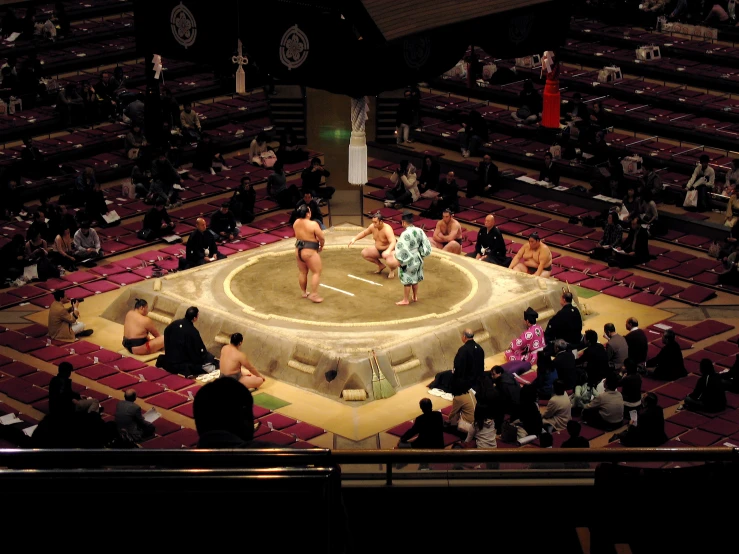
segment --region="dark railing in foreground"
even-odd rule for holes
[[[0,450],[0,469],[0,476],[10,470],[88,469],[133,469],[151,468],[158,470],[206,470],[252,468],[283,468],[313,466],[385,465],[385,483],[390,486],[393,481],[393,469],[396,464],[419,464],[442,463],[447,464],[528,463],[538,465],[552,464],[678,462],[739,462],[739,448],[719,447],[697,448],[540,449],[460,450],[303,450],[281,449],[227,450],[31,450],[14,449]],[[521,469],[519,477],[524,477],[527,470]],[[434,472],[424,473],[433,479]]]

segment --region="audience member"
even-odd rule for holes
[[[248,389],[232,379],[218,379],[201,387],[196,395],[193,405],[193,412],[197,431],[199,435],[198,448],[258,448],[271,447],[253,440],[254,431],[253,400],[252,396]]]
[[[202,130],[198,114],[192,109],[192,104],[186,101],[183,105],[183,110],[180,115],[180,121],[183,137],[186,141],[192,142],[196,142],[200,140]]]
[[[229,344],[223,346],[221,350],[220,359],[220,377],[236,380],[249,389],[258,389],[265,381],[265,379],[260,373],[251,363],[245,354],[240,350],[243,343],[243,336],[239,333],[235,333],[231,335]]]
[[[68,225],[64,225],[59,234],[55,236],[54,245],[53,258],[55,262],[69,271],[76,271],[77,258],[75,256],[75,249],[73,239],[71,235],[71,231]]]
[[[490,214],[485,217],[484,226],[479,229],[474,251],[467,254],[467,256],[503,267],[507,267],[510,263],[510,259],[507,255],[506,245],[501,232],[495,225],[495,219],[494,215]]]
[[[608,341],[606,347],[609,368],[617,371],[623,366],[624,362],[629,356],[628,345],[624,337],[617,333],[614,323],[607,323],[604,327],[604,338]]]
[[[549,356],[540,354],[537,358],[537,375],[535,379],[531,384],[536,390],[537,396],[540,400],[549,400],[553,393],[553,387],[554,383],[559,377],[556,369],[553,365],[552,358]]]
[[[642,408],[638,415],[636,420],[631,419],[626,430],[619,434],[613,435],[609,442],[619,439],[623,446],[639,448],[654,447],[662,446],[668,439],[665,430],[665,424],[664,420],[663,409],[659,407],[657,395],[652,392],[648,392],[643,397],[641,403]]]
[[[139,127],[140,129],[144,127],[145,119],[145,112],[144,95],[140,93],[135,95],[134,99],[123,109],[123,114],[130,119],[132,127]]]
[[[164,150],[160,150],[152,164],[151,171],[152,181],[147,202],[154,203],[158,197],[164,199],[168,207],[180,205],[178,192],[174,185],[181,185],[181,178],[177,171],[168,158]]]
[[[553,384],[553,394],[549,400],[542,416],[542,421],[545,426],[550,426],[556,432],[564,430],[568,425],[568,423],[571,419],[571,403],[568,395],[566,392],[565,383],[560,379],[556,379]]]
[[[391,203],[397,207],[404,206],[416,201],[420,198],[420,193],[417,183],[416,170],[414,166],[406,160],[402,160],[397,170],[391,174],[390,178],[391,182],[395,185],[394,188],[386,193],[387,202]]]
[[[545,152],[544,157],[544,165],[540,172],[539,181],[543,181],[555,186],[559,186],[560,174],[559,169],[554,162],[552,154],[549,152]]]
[[[81,261],[86,261],[102,257],[103,254],[99,237],[96,231],[90,227],[90,221],[84,221],[80,223],[80,227],[75,234],[73,239],[75,251],[75,257]]]
[[[413,123],[414,114],[413,103],[410,90],[404,90],[404,98],[399,103],[396,120],[396,140],[397,144],[410,143],[414,142],[409,138],[410,127]]]
[[[188,376],[197,375],[213,371],[217,368],[215,357],[208,351],[202,340],[200,333],[194,325],[198,321],[199,311],[197,307],[191,307],[186,310],[185,317],[174,321],[167,326],[164,331],[164,345],[166,354],[162,367],[168,371]],[[162,357],[161,355],[158,364]]]
[[[459,212],[459,188],[453,171],[449,171],[445,176],[441,178],[435,188],[439,195],[432,198],[432,204],[428,211],[428,217],[435,219],[441,218],[444,211],[448,209],[454,212]]]
[[[475,170],[477,175],[475,180],[471,180],[468,184],[466,196],[469,198],[480,195],[489,196],[498,188],[499,172],[498,167],[492,161],[490,154],[485,154],[482,160]]]
[[[562,448],[589,448],[589,441],[580,436],[581,430],[581,424],[574,420],[567,421],[567,430],[569,437],[567,440],[562,443]]]
[[[712,361],[705,358],[700,361],[700,372],[701,376],[695,386],[694,390],[684,399],[684,403],[678,409],[680,410],[685,409],[702,412],[711,413],[716,413],[724,411],[727,405],[725,392],[721,378],[716,372]]]
[[[605,347],[599,342],[597,333],[593,330],[587,330],[585,333],[585,341],[586,348],[577,362],[577,366],[585,370],[588,376],[588,383],[591,388],[596,388],[601,381],[609,374],[609,370],[608,359]]]
[[[88,398],[83,399],[78,393],[73,390],[71,376],[73,369],[72,364],[68,362],[61,362],[58,367],[58,374],[49,381],[49,413],[53,415],[68,415],[77,412],[99,412],[100,406],[98,399]]]
[[[528,79],[524,81],[523,88],[519,94],[519,102],[520,106],[515,114],[517,119],[529,124],[535,123],[539,120],[543,107],[543,101],[540,94],[534,87],[532,82]]]
[[[440,166],[437,158],[429,155],[425,155],[420,174],[417,174],[417,178],[419,189],[423,192],[430,190],[436,190],[440,179]]]
[[[496,437],[497,433],[494,420],[491,416],[490,410],[483,405],[478,403],[475,408],[473,422],[469,429],[465,440],[465,444],[470,445],[474,443],[476,449],[493,449],[497,448],[497,441]],[[492,469],[497,466],[493,463],[487,462],[487,468]]]
[[[95,91],[100,98],[101,110],[102,115],[107,118],[114,119],[118,109],[118,102],[116,94],[120,86],[120,82],[112,76],[110,72],[104,71],[101,76],[101,79],[95,87]]]
[[[681,348],[672,329],[667,329],[663,334],[662,338],[663,346],[659,353],[654,357],[645,362],[647,375],[655,379],[667,381],[673,381],[681,378],[687,376],[687,370],[685,369],[683,356]]]
[[[142,127],[139,123],[133,122],[131,129],[127,134],[125,140],[125,149],[128,159],[134,160],[142,157],[144,147],[148,144],[146,139],[142,131]]]
[[[629,268],[647,262],[650,258],[648,241],[649,237],[648,231],[642,227],[639,217],[632,217],[630,223],[630,231],[621,248],[613,250],[613,256],[608,265],[624,268]]]
[[[444,422],[442,414],[438,411],[434,411],[430,398],[422,398],[419,403],[422,414],[415,419],[413,426],[400,437],[398,447],[405,448],[444,449],[444,438],[443,436]]]
[[[511,373],[506,372],[501,366],[493,366],[491,370],[491,377],[499,394],[500,404],[495,414],[496,422],[496,429],[500,432],[504,416],[508,415],[513,419],[517,416],[520,404],[520,394],[521,388],[516,381]]]
[[[269,148],[267,141],[267,135],[263,132],[259,132],[255,139],[253,139],[250,145],[250,152],[249,156],[251,161],[254,165],[271,167],[275,162],[274,155]],[[265,161],[268,157],[272,160],[268,162]]]
[[[591,253],[590,257],[596,259],[605,260],[611,257],[615,249],[619,247],[623,240],[623,231],[620,225],[617,212],[610,211],[607,216],[607,222],[604,227],[603,236]]]
[[[707,190],[713,189],[715,181],[715,171],[709,164],[710,158],[706,153],[699,157],[699,162],[686,186],[688,194],[693,190],[697,190],[697,204],[695,207],[696,211],[701,212],[705,211],[709,208]]]
[[[273,172],[268,176],[267,183],[267,193],[283,208],[293,208],[296,204],[300,196],[299,192],[295,184],[288,185],[287,181],[287,177],[284,171],[283,163],[279,159],[273,166]]]
[[[537,401],[536,390],[532,385],[527,385],[521,388],[520,399],[520,404],[518,412],[518,417],[514,424],[517,429],[517,438],[520,440],[528,436],[534,436],[538,437],[542,433],[543,425],[542,418]]]
[[[230,201],[231,205],[231,210],[235,215],[238,221],[243,224],[251,223],[254,219],[256,196],[256,191],[252,188],[251,179],[247,176],[242,176],[239,187],[234,193]]]
[[[93,334],[93,329],[85,329],[85,324],[79,320],[80,315],[79,308],[80,299],[71,299],[71,306],[68,308],[63,305],[68,300],[64,290],[55,290],[53,293],[54,300],[50,306],[48,318],[48,334],[51,339],[63,342],[73,342],[78,338],[89,336]]]
[[[647,361],[648,347],[648,340],[644,331],[639,328],[638,320],[634,317],[630,317],[626,320],[625,327],[628,332],[625,338],[628,345],[628,355],[636,364],[642,366]]]
[[[575,388],[579,371],[576,367],[576,360],[572,350],[564,339],[555,339],[553,348],[554,352],[553,365],[557,372],[559,379],[563,381],[566,390],[571,390]]]
[[[582,412],[582,418],[585,423],[594,427],[606,430],[612,430],[621,426],[623,422],[623,398],[621,394],[617,389],[618,385],[618,376],[612,372],[605,378],[605,391],[597,396],[589,403],[584,408]]]
[[[628,412],[639,408],[642,400],[642,379],[637,370],[637,365],[632,359],[628,358],[624,361],[621,373],[621,379],[620,381],[621,391],[624,403],[624,418],[628,417]]]
[[[306,205],[309,207],[311,214],[311,221],[316,221],[323,231],[326,229],[323,220],[323,215],[320,207],[317,201],[313,197],[311,190],[303,190],[303,197],[297,204],[291,215],[289,222],[291,226],[298,217],[298,210],[301,206]]]
[[[23,235],[19,234],[15,234],[11,240],[0,248],[0,261],[1,267],[0,272],[3,282],[10,280],[14,280],[23,275],[25,263],[25,243]]]
[[[193,168],[213,174],[218,170],[224,169],[228,169],[228,165],[221,153],[216,151],[214,144],[209,134],[203,134],[197,146],[193,161]]]
[[[145,240],[155,240],[164,236],[172,234],[175,226],[166,210],[166,202],[163,198],[158,198],[154,207],[150,208],[143,220],[142,229],[138,235]]]
[[[124,399],[116,404],[115,422],[119,430],[127,432],[130,437],[137,443],[155,435],[155,426],[144,419],[141,407],[136,404],[137,395],[136,391],[132,389],[127,389],[124,394]]]
[[[230,209],[230,203],[226,201],[222,203],[219,209],[211,215],[210,225],[209,229],[214,238],[218,241],[231,241],[237,239],[239,232],[235,216]]]
[[[122,345],[126,350],[135,355],[147,355],[162,350],[164,346],[164,337],[160,334],[153,321],[149,316],[149,309],[148,302],[144,299],[136,298],[133,309],[129,310],[125,316]]]
[[[476,110],[471,110],[462,123],[462,127],[464,131],[459,133],[461,150],[462,156],[465,158],[477,155],[479,147],[488,141],[488,129],[487,124],[480,113]]]

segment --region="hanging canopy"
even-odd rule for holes
[[[215,64],[220,60],[229,60],[240,37],[250,61],[282,83],[302,85],[356,97],[378,94],[437,76],[455,65],[470,44],[480,46],[497,58],[523,56],[556,49],[564,40],[569,14],[568,0],[345,0],[340,2],[324,0],[273,0],[262,2],[247,0],[135,0],[137,44],[140,54],[156,53],[168,58]]]

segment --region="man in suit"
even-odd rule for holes
[[[553,360],[553,367],[557,374],[559,379],[563,381],[566,390],[574,389],[577,383],[577,376],[578,372],[576,368],[576,361],[574,355],[567,342],[562,339],[558,339],[554,341],[554,350],[555,356]]]
[[[504,267],[508,267],[510,263],[510,258],[506,256],[506,246],[500,230],[495,225],[495,219],[494,215],[490,214],[485,217],[484,227],[479,229],[474,252],[471,252],[466,256]]]
[[[512,420],[516,418],[519,410],[521,388],[511,373],[506,372],[501,366],[493,366],[491,370],[491,376],[499,395],[499,405],[495,407],[495,412],[494,416],[496,429],[500,432],[504,418],[506,414],[510,415]]]
[[[134,403],[137,397],[135,390],[131,389],[124,392],[124,400],[119,402],[116,407],[115,422],[119,430],[126,430],[134,441],[139,442],[154,435],[155,431],[155,426],[144,419],[141,407]]]
[[[562,307],[558,313],[553,316],[549,322],[545,331],[545,339],[547,344],[553,343],[557,339],[563,339],[574,348],[580,345],[582,338],[582,317],[577,307],[573,306],[573,296],[571,292],[564,289],[560,301]]]
[[[553,162],[553,157],[550,152],[546,152],[544,158],[544,166],[540,172],[539,181],[545,181],[555,186],[559,185],[560,175],[559,170]]]
[[[631,317],[626,320],[626,329],[630,332],[625,336],[625,340],[628,346],[628,351],[629,357],[636,362],[638,366],[643,366],[647,360],[648,346],[648,340],[644,331],[638,328],[638,319]]]
[[[454,212],[458,212],[459,208],[458,195],[459,191],[454,172],[450,170],[445,177],[441,178],[436,189],[439,195],[432,199],[432,205],[429,209],[429,216],[433,218],[440,218],[444,210],[450,209]]]
[[[486,154],[476,169],[477,177],[476,181],[471,181],[468,185],[466,196],[469,198],[479,195],[490,196],[496,189],[498,184],[499,174],[498,167],[492,161],[490,155]]]
[[[639,217],[633,217],[631,220],[631,227],[628,235],[622,246],[622,251],[614,251],[614,256],[610,264],[623,268],[631,267],[648,261],[650,257],[648,243],[648,231],[642,227]]]
[[[419,403],[422,414],[415,419],[414,424],[400,439],[398,446],[402,448],[435,448],[444,449],[443,426],[443,415],[438,411],[433,411],[432,401],[428,398],[422,398]],[[409,442],[413,437],[417,437],[415,441]]]
[[[52,378],[48,386],[49,394],[49,413],[54,416],[66,416],[77,412],[98,413],[100,406],[98,400],[91,398],[82,398],[78,393],[73,390],[72,385],[71,375],[73,368],[72,364],[68,362],[61,362],[58,367],[58,375]]]
[[[164,329],[165,360],[162,367],[170,372],[182,374],[188,376],[201,374],[211,369],[210,365],[215,365],[215,358],[207,349],[198,330],[194,325],[199,315],[198,307],[193,307],[188,308],[183,319],[175,320]]]
[[[323,215],[320,206],[313,196],[313,192],[309,189],[303,188],[303,198],[296,204],[295,209],[291,215],[289,223],[290,225],[294,224],[298,217],[298,208],[303,205],[307,205],[309,207],[311,214],[311,221],[314,221],[318,223],[322,230],[325,230],[325,225],[323,221]]]
[[[607,323],[604,327],[604,335],[608,342],[606,346],[606,351],[610,368],[619,372],[625,361],[629,356],[629,351],[628,344],[625,338],[616,332],[615,324],[611,323]]]
[[[585,334],[585,342],[587,347],[577,362],[577,366],[583,369],[587,372],[588,380],[588,384],[594,388],[609,374],[608,361],[606,351],[604,346],[598,342],[598,334],[593,330],[588,330]]]

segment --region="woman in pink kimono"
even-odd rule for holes
[[[524,313],[524,319],[527,329],[517,338],[512,341],[509,349],[505,351],[506,360],[510,362],[523,361],[529,362],[532,365],[536,364],[537,358],[537,352],[542,349],[545,345],[544,333],[540,325],[536,323],[538,317],[538,313],[530,307]]]

